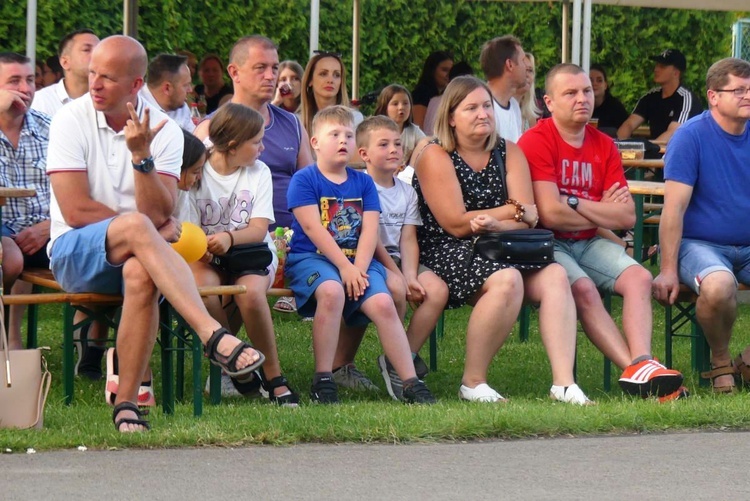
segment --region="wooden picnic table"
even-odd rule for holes
[[[646,217],[653,214],[646,214],[644,208],[644,196],[664,196],[665,183],[661,182],[647,181],[637,181],[628,181],[629,190],[634,199],[636,214],[636,222],[633,231],[633,241],[634,257],[638,258],[643,247],[644,221]]]

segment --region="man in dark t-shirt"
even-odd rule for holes
[[[617,135],[618,139],[626,139],[630,137],[635,129],[645,122],[649,122],[650,132],[649,139],[667,142],[676,129],[683,123],[702,112],[702,106],[696,95],[681,84],[682,76],[686,69],[686,57],[677,49],[668,49],[661,53],[650,58],[656,62],[654,69],[654,81],[660,86],[651,90],[640,98],[633,112],[618,130]]]

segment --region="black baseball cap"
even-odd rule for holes
[[[674,66],[682,72],[686,71],[686,59],[682,52],[676,49],[668,49],[657,55],[649,58],[652,60],[661,64]]]

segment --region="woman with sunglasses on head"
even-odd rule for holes
[[[314,55],[307,64],[302,80],[301,120],[309,134],[311,130],[313,117],[319,111],[333,105],[351,106],[346,85],[346,70],[341,59],[341,54],[327,51],[314,51]],[[354,128],[363,121],[363,115],[358,111],[353,109],[354,121]]]
[[[272,104],[281,108],[291,113],[299,113],[301,105],[301,84],[304,70],[300,64],[292,60],[287,60],[280,63],[279,68],[279,74],[276,91]]]

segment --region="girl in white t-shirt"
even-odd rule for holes
[[[208,251],[206,257],[191,265],[198,286],[234,284],[247,286],[247,293],[234,296],[234,303],[223,306],[218,297],[207,298],[206,304],[210,313],[225,326],[231,325],[235,313],[239,313],[249,337],[255,347],[267,356],[262,370],[262,385],[270,400],[282,405],[297,406],[299,398],[281,372],[270,309],[266,299],[266,292],[272,284],[278,262],[274,245],[268,233],[268,225],[274,221],[271,174],[269,168],[257,159],[263,150],[264,120],[258,112],[244,105],[227,103],[216,112],[210,123],[208,156],[198,181],[189,190],[189,203],[186,212],[181,212],[180,219],[199,225],[207,235]],[[214,255],[223,256],[233,245],[266,242],[274,259],[266,270],[259,270],[241,275],[229,275],[209,263]],[[257,375],[239,380],[222,376],[222,394],[251,394],[259,390]]]

